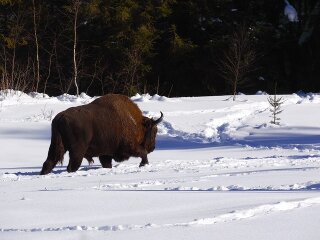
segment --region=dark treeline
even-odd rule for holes
[[[53,95],[64,93],[76,94],[81,91],[91,95],[100,95],[111,92],[132,95],[136,93],[147,93],[171,96],[184,96],[232,94],[235,90],[250,94],[260,90],[272,93],[276,82],[280,93],[291,93],[299,90],[308,91],[320,91],[320,0],[293,0],[289,1],[298,12],[298,21],[290,21],[284,13],[286,2],[282,0],[152,0],[56,0],[0,0],[0,66],[1,82],[0,89],[14,89],[28,92],[32,91],[43,92]]]

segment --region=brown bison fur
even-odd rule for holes
[[[98,157],[103,168],[112,168],[112,159],[118,162],[126,160],[132,156],[141,158],[140,167],[148,163],[147,154],[153,151],[155,147],[155,140],[157,132],[157,124],[162,121],[163,113],[157,121],[143,116],[138,106],[127,97],[122,95],[110,94],[101,97],[86,105],[76,107],[72,107],[58,114],[52,121],[52,136],[47,158],[43,165],[41,175],[50,173],[58,162],[62,163],[65,152],[69,151],[70,160],[67,169],[68,172],[73,172],[78,170],[84,157],[91,163],[93,162],[93,157]]]

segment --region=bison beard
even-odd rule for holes
[[[126,160],[132,156],[141,158],[140,167],[148,164],[147,154],[153,151],[155,147],[155,140],[157,132],[157,124],[161,122],[163,118],[162,111],[160,119],[155,120],[143,116],[141,111],[136,104],[131,101],[128,97],[121,95],[113,94],[109,94],[95,100],[91,103],[86,105],[70,108],[58,114],[52,121],[52,131],[51,142],[48,153],[48,157],[44,163],[40,175],[49,174],[58,162],[62,163],[64,154],[68,151],[70,159],[67,169],[68,172],[74,172],[78,170],[84,157],[89,163],[93,162],[93,157],[98,157],[103,168],[112,168],[112,159],[118,162]]]

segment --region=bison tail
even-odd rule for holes
[[[52,126],[52,132],[51,141],[48,153],[48,157],[44,163],[40,174],[42,175],[50,173],[54,167],[55,167],[58,162],[62,164],[64,155],[66,151],[62,140],[61,134],[58,128],[53,123]]]

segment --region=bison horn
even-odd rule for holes
[[[159,119],[155,120],[153,120],[153,125],[156,125],[160,123],[163,119],[163,114],[160,110],[161,115]]]

